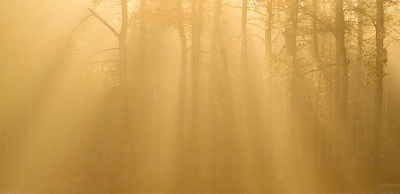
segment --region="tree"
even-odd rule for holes
[[[299,0],[286,0],[285,3],[287,7],[286,14],[287,19],[285,22],[284,37],[285,41],[284,50],[287,55],[288,60],[287,65],[290,70],[289,81],[288,79],[286,85],[289,97],[288,113],[287,120],[287,124],[286,128],[287,132],[285,156],[285,164],[286,171],[284,174],[286,181],[290,182],[294,180],[293,176],[295,172],[294,166],[294,162],[293,162],[295,154],[294,150],[296,142],[297,141],[294,133],[297,133],[296,129],[298,129],[298,121],[296,117],[297,109],[298,91],[296,91],[296,85],[299,81],[299,67],[297,67],[296,54],[296,42],[298,19],[298,8]]]
[[[101,22],[118,38],[119,44],[119,71],[120,93],[123,110],[123,126],[124,130],[128,135],[131,128],[130,117],[129,95],[127,86],[126,57],[126,53],[127,55],[126,46],[127,25],[128,19],[128,9],[127,0],[121,0],[121,10],[122,14],[121,21],[121,27],[119,32],[116,30],[106,21],[100,16],[92,9],[88,8],[89,11]]]
[[[274,166],[273,168],[274,152],[274,119],[273,92],[274,94],[273,87],[273,71],[272,73],[273,68],[272,57],[273,57],[272,52],[272,27],[273,14],[272,12],[273,0],[265,1],[266,17],[264,32],[265,36],[265,66],[268,76],[266,80],[266,88],[270,91],[267,91],[267,95],[266,100],[267,100],[266,107],[267,111],[266,118],[266,132],[267,130],[266,139],[267,148],[266,151],[266,166],[267,180],[272,183],[273,179],[273,172]]]
[[[128,0],[120,0],[121,12],[121,26],[119,32],[116,30],[106,21],[93,10],[94,9],[88,8],[88,9],[92,14],[118,38],[119,48],[118,46],[119,56],[119,72],[118,70],[119,82],[118,95],[121,103],[122,115],[122,127],[125,134],[123,138],[123,143],[126,145],[131,145],[131,139],[133,134],[131,130],[131,114],[130,107],[128,86],[127,79],[128,78],[127,71],[127,46],[126,46],[128,19]],[[127,173],[130,177],[136,174],[136,154],[130,150],[130,156],[124,155],[118,155],[120,161],[124,161],[119,163],[116,167],[116,171],[122,172],[122,169],[129,169]],[[128,162],[127,158],[131,158]],[[117,189],[117,187],[112,189]],[[133,170],[134,172],[130,171]],[[129,163],[129,165],[126,164]]]
[[[210,84],[209,89],[208,95],[209,121],[211,125],[209,136],[210,134],[211,148],[209,155],[210,155],[210,176],[211,180],[207,181],[212,188],[214,185],[216,173],[217,159],[218,150],[216,150],[217,146],[217,128],[215,116],[215,108],[216,108],[215,104],[217,99],[217,95],[216,91],[217,89],[215,84]],[[213,21],[212,26],[212,31],[210,45],[210,55],[209,55],[211,80],[214,80],[216,71],[218,65],[217,56],[217,49],[218,41],[220,34],[220,26],[221,4],[221,0],[215,0],[214,3]]]
[[[336,0],[335,9],[336,34],[337,44],[338,44],[337,48],[339,52],[338,58],[340,62],[341,70],[341,87],[340,110],[340,130],[341,148],[344,160],[343,159],[345,166],[346,170],[344,171],[348,172],[350,168],[348,138],[347,139],[348,133],[347,123],[348,111],[348,65],[349,63],[347,57],[345,42],[345,25],[343,4],[343,0]],[[350,179],[350,172],[346,175],[347,183]]]
[[[182,191],[187,193],[189,184],[188,182],[188,178],[189,172],[188,174],[189,167],[188,163],[189,141],[189,128],[188,121],[189,117],[187,115],[188,111],[187,106],[188,108],[188,97],[187,92],[188,94],[187,80],[188,54],[186,34],[184,24],[184,18],[182,8],[182,0],[177,0],[176,2],[177,18],[178,30],[181,43],[181,77],[180,110],[181,133],[182,139],[180,140],[182,145],[181,147],[182,151],[182,171],[183,169],[182,176]]]
[[[242,107],[243,105],[242,111],[243,115],[244,113],[242,126],[243,130],[247,128],[247,117],[246,119],[247,113],[247,105],[246,107],[247,99],[247,81],[248,83],[247,76],[247,51],[248,53],[247,44],[247,18],[248,4],[247,0],[242,0],[241,17],[241,58],[240,58],[242,82]]]
[[[139,21],[139,46],[138,51],[134,50],[134,51],[136,55],[136,51],[138,55],[138,61],[136,65],[136,70],[135,75],[138,82],[143,89],[146,84],[147,84],[147,80],[149,76],[149,75],[146,70],[146,46],[147,40],[146,42],[147,35],[146,37],[147,23],[146,25],[147,19],[147,0],[140,0]],[[144,127],[145,126],[143,117],[144,118],[145,117],[144,112],[146,109],[145,105],[148,101],[147,97],[142,97],[137,100],[137,109],[134,111],[136,112],[135,116],[137,120],[136,123],[136,128],[139,129]]]
[[[197,131],[198,120],[197,116],[198,100],[197,95],[198,97],[198,78],[199,74],[198,70],[199,68],[200,52],[200,41],[202,33],[202,8],[203,4],[202,0],[192,0],[191,7],[191,52],[191,96],[190,94],[191,99],[190,116],[191,114],[190,122],[191,134],[190,139],[192,143],[191,149],[191,158],[194,162],[194,166],[192,170],[195,176],[190,178],[192,178],[191,184],[191,188],[194,189],[194,185],[195,185],[197,181],[196,179],[198,171],[197,166],[198,168],[198,137],[199,133]]]
[[[377,8],[376,17],[376,69],[375,92],[375,96],[374,129],[374,170],[375,184],[379,184],[380,178],[380,167],[381,163],[380,158],[381,130],[382,122],[381,124],[382,118],[382,95],[383,87],[382,89],[383,69],[384,63],[386,63],[386,54],[383,41],[385,36],[384,19],[384,0],[377,0],[376,3]]]
[[[319,160],[319,151],[320,147],[319,145],[320,133],[324,136],[323,132],[319,127],[319,112],[320,106],[319,108],[320,102],[320,92],[322,80],[322,70],[316,72],[316,78],[318,81],[318,89],[316,93],[316,95],[315,122],[314,126],[315,130],[314,138],[315,144],[315,162],[317,170],[318,172]],[[318,32],[317,24],[318,22],[316,18],[318,18],[317,10],[318,8],[318,0],[312,0],[312,14],[316,17],[312,18],[311,24],[312,32],[312,51],[314,55],[313,58],[313,62],[317,65],[315,65],[317,69],[321,69],[321,63],[319,55]],[[321,142],[326,142],[323,138]]]
[[[364,25],[364,21],[363,14],[360,10],[358,13],[357,11],[357,48],[357,65],[355,70],[356,88],[356,92],[355,97],[357,101],[355,107],[355,115],[356,129],[355,127],[356,132],[355,139],[356,137],[355,146],[355,152],[357,156],[359,149],[359,144],[358,137],[361,131],[360,122],[361,124],[361,116],[359,108],[360,102],[362,101],[362,97],[360,94],[361,89],[362,85],[362,78],[361,73],[363,61],[363,45]],[[357,4],[359,9],[363,9],[361,0],[358,0]]]

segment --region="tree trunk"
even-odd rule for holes
[[[318,6],[318,1],[316,0],[312,0],[312,13],[315,17],[316,18],[312,18],[312,37],[314,60],[315,63],[319,64],[320,60],[319,59],[318,42],[318,37],[317,20],[318,16],[317,12]]]
[[[319,146],[320,132],[322,136],[322,131],[320,131],[319,126],[319,114],[320,94],[319,94],[321,87],[322,74],[322,70],[316,71],[316,75],[318,83],[318,92],[314,95],[316,95],[315,119],[315,123],[314,126],[315,130],[314,134],[315,150],[315,169],[317,173],[319,170],[319,151],[320,147]],[[312,0],[312,13],[315,17],[316,18],[312,18],[311,27],[312,25],[312,52],[314,55],[314,60],[316,70],[321,68],[321,64],[319,56],[318,41],[317,17],[318,17],[317,11],[318,5],[318,1],[316,0]]]
[[[273,99],[273,83],[272,50],[272,4],[273,0],[267,0],[266,3],[267,19],[264,32],[265,34],[265,64],[267,73],[266,84],[266,89],[267,93],[266,100],[266,133],[267,131],[266,138],[265,162],[267,177],[267,182],[272,183],[274,175],[273,168],[274,170],[274,117],[273,110],[274,112]]]
[[[5,108],[2,110],[1,110],[3,113],[1,118],[2,122],[0,132],[0,189],[2,189],[4,177],[5,161],[5,149],[6,143],[5,145],[5,140],[7,125],[8,121],[7,120],[7,111],[6,107],[7,107],[6,105]]]
[[[219,35],[218,43],[221,55],[222,61],[222,72],[223,76],[220,76],[221,81],[220,82],[222,93],[221,91],[222,98],[226,100],[225,102],[220,102],[222,111],[221,112],[222,114],[220,115],[222,118],[218,124],[221,126],[221,132],[225,141],[220,141],[219,149],[223,150],[223,154],[226,155],[226,159],[224,159],[223,170],[224,175],[225,174],[225,184],[220,185],[225,192],[231,192],[233,191],[231,187],[222,187],[225,185],[232,185],[233,155],[233,126],[232,122],[234,117],[233,114],[233,108],[232,110],[233,105],[231,84],[232,82],[229,68],[228,63],[228,58],[227,53],[223,39],[221,35]]]
[[[361,116],[359,106],[361,103],[362,99],[362,95],[360,95],[362,86],[362,81],[361,72],[363,57],[362,53],[363,49],[363,24],[364,26],[363,19],[363,15],[360,11],[357,14],[358,19],[357,44],[358,48],[357,51],[357,65],[355,69],[355,75],[356,83],[355,96],[356,100],[355,109],[355,116],[354,123],[355,121],[354,148],[354,155],[357,156],[359,151],[359,136],[361,129],[360,130],[360,125],[361,121],[360,120]],[[359,9],[362,9],[361,4],[362,6],[362,1],[358,0]]]
[[[349,172],[350,168],[349,164],[350,164],[349,150],[348,139],[347,119],[348,111],[347,112],[348,106],[348,63],[346,54],[345,39],[345,26],[343,6],[343,0],[336,0],[336,32],[339,51],[340,55],[341,75],[341,88],[340,111],[340,130],[341,148],[345,170],[344,172]],[[346,173],[346,182],[349,183],[350,179],[350,173]]]
[[[380,144],[382,113],[382,93],[383,89],[382,86],[383,72],[383,68],[386,58],[386,53],[384,50],[383,43],[385,30],[384,27],[384,13],[383,0],[377,0],[377,5],[376,28],[376,49],[377,53],[376,58],[376,66],[375,97],[375,111],[374,115],[375,119],[374,126],[374,169],[375,184],[379,185],[380,179]]]
[[[217,136],[215,125],[216,127],[215,121],[216,117],[215,112],[216,88],[216,84],[210,81],[209,88],[208,107],[209,105],[209,122],[211,122],[210,134],[211,142],[210,158],[211,162],[210,163],[210,177],[209,178],[211,182],[209,184],[213,187],[215,177],[216,173],[217,158],[216,141],[216,134]],[[214,16],[212,30],[210,50],[210,80],[216,77],[215,72],[217,68],[217,45],[220,31],[219,29],[219,25],[221,10],[221,0],[214,0]]]
[[[146,69],[146,18],[147,0],[140,0],[140,9],[139,32],[139,40],[138,61],[136,65],[136,71],[135,73],[137,81],[140,85],[143,90],[146,90],[146,75],[148,75]],[[136,115],[135,116],[136,124],[135,128],[138,130],[144,128],[145,116],[145,104],[147,104],[145,94],[147,94],[147,92],[143,92],[144,94],[138,98],[137,102],[134,102],[138,105],[135,111]]]
[[[239,163],[238,176],[239,182],[245,182],[245,174],[250,168],[246,163],[248,160],[250,154],[248,152],[250,151],[247,139],[251,137],[247,134],[251,134],[248,131],[253,129],[248,128],[248,94],[247,85],[248,81],[247,72],[247,22],[248,0],[242,0],[241,17],[241,48],[240,59],[241,81],[241,91],[240,112],[237,114],[240,118],[240,126],[238,126],[238,130],[237,137],[238,141],[241,146],[238,149],[238,165]],[[238,189],[242,192],[244,191],[240,189],[246,189],[242,187]]]
[[[121,0],[121,25],[120,32],[118,32],[106,21],[95,12],[92,9],[88,8],[88,10],[110,30],[114,35],[118,37],[119,45],[119,89],[118,93],[121,100],[122,122],[122,128],[124,132],[124,143],[129,143],[129,140],[132,133],[131,128],[131,117],[129,101],[129,96],[127,79],[126,50],[126,40],[128,20],[128,7],[127,0]],[[135,166],[135,163],[129,167],[130,170],[134,165]],[[124,168],[128,168],[125,166],[118,166]],[[121,168],[116,170],[122,170]],[[121,159],[126,159],[125,157]],[[135,158],[135,156],[132,157]]]
[[[298,76],[298,68],[296,64],[296,38],[297,34],[298,12],[298,0],[286,0],[285,4],[289,7],[288,14],[289,17],[284,31],[285,45],[286,52],[288,56],[289,60],[288,66],[292,69],[289,79],[286,85],[289,97],[289,102],[288,107],[289,115],[285,118],[287,119],[286,124],[287,122],[286,130],[287,136],[285,144],[285,167],[283,176],[286,181],[290,182],[294,181],[294,175],[296,170],[294,167],[295,145],[297,145],[294,132],[296,134],[298,126],[296,111],[297,107],[297,98],[296,83],[299,81]]]
[[[187,41],[184,26],[184,20],[182,8],[182,0],[178,0],[176,3],[177,9],[178,29],[181,42],[181,94],[180,99],[181,97],[180,104],[180,122],[181,148],[180,146],[182,157],[182,191],[186,193],[188,192],[188,188],[189,184],[188,179],[189,162],[188,157],[189,152],[188,145],[189,147],[188,137],[190,137],[188,128],[187,105],[188,105],[187,100],[187,71],[188,59],[187,55],[188,51],[187,46]]]
[[[202,25],[201,26],[202,12],[202,0],[192,0],[192,31],[191,48],[192,46],[191,55],[191,69],[192,73],[191,78],[192,85],[191,90],[191,131],[192,151],[191,158],[193,162],[193,175],[191,184],[192,184],[191,188],[195,189],[197,181],[198,167],[198,163],[199,145],[198,147],[200,133],[197,132],[199,128],[198,127],[198,97],[197,99],[198,93],[198,77],[199,73],[198,73],[200,54],[199,50],[200,50],[201,31]],[[197,11],[195,10],[197,5]]]
[[[122,13],[122,18],[121,29],[119,35],[119,48],[120,76],[120,83],[122,98],[123,115],[124,123],[124,130],[128,135],[130,132],[130,113],[128,92],[127,83],[126,61],[126,43],[127,25],[128,15],[127,0],[123,0],[121,1]]]
[[[247,11],[248,9],[247,0],[242,0],[242,4],[241,23],[241,56],[240,61],[241,59],[241,63],[242,89],[242,117],[243,121],[242,122],[242,130],[245,130],[247,126],[247,105],[246,107],[247,99],[247,48]]]

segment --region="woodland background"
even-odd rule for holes
[[[10,193],[298,193],[363,192],[397,192],[400,181],[400,84],[399,49],[400,8],[397,0],[130,0],[38,0],[22,1],[0,0],[0,192]]]

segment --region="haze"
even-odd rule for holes
[[[400,36],[400,9],[398,1],[368,0],[131,0],[38,0],[24,1],[0,0],[0,193],[169,193],[201,194],[232,193],[400,193],[400,62],[399,42]]]

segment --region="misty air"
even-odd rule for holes
[[[400,193],[400,2],[396,0],[91,0],[0,0],[0,194],[91,194],[261,194]]]

